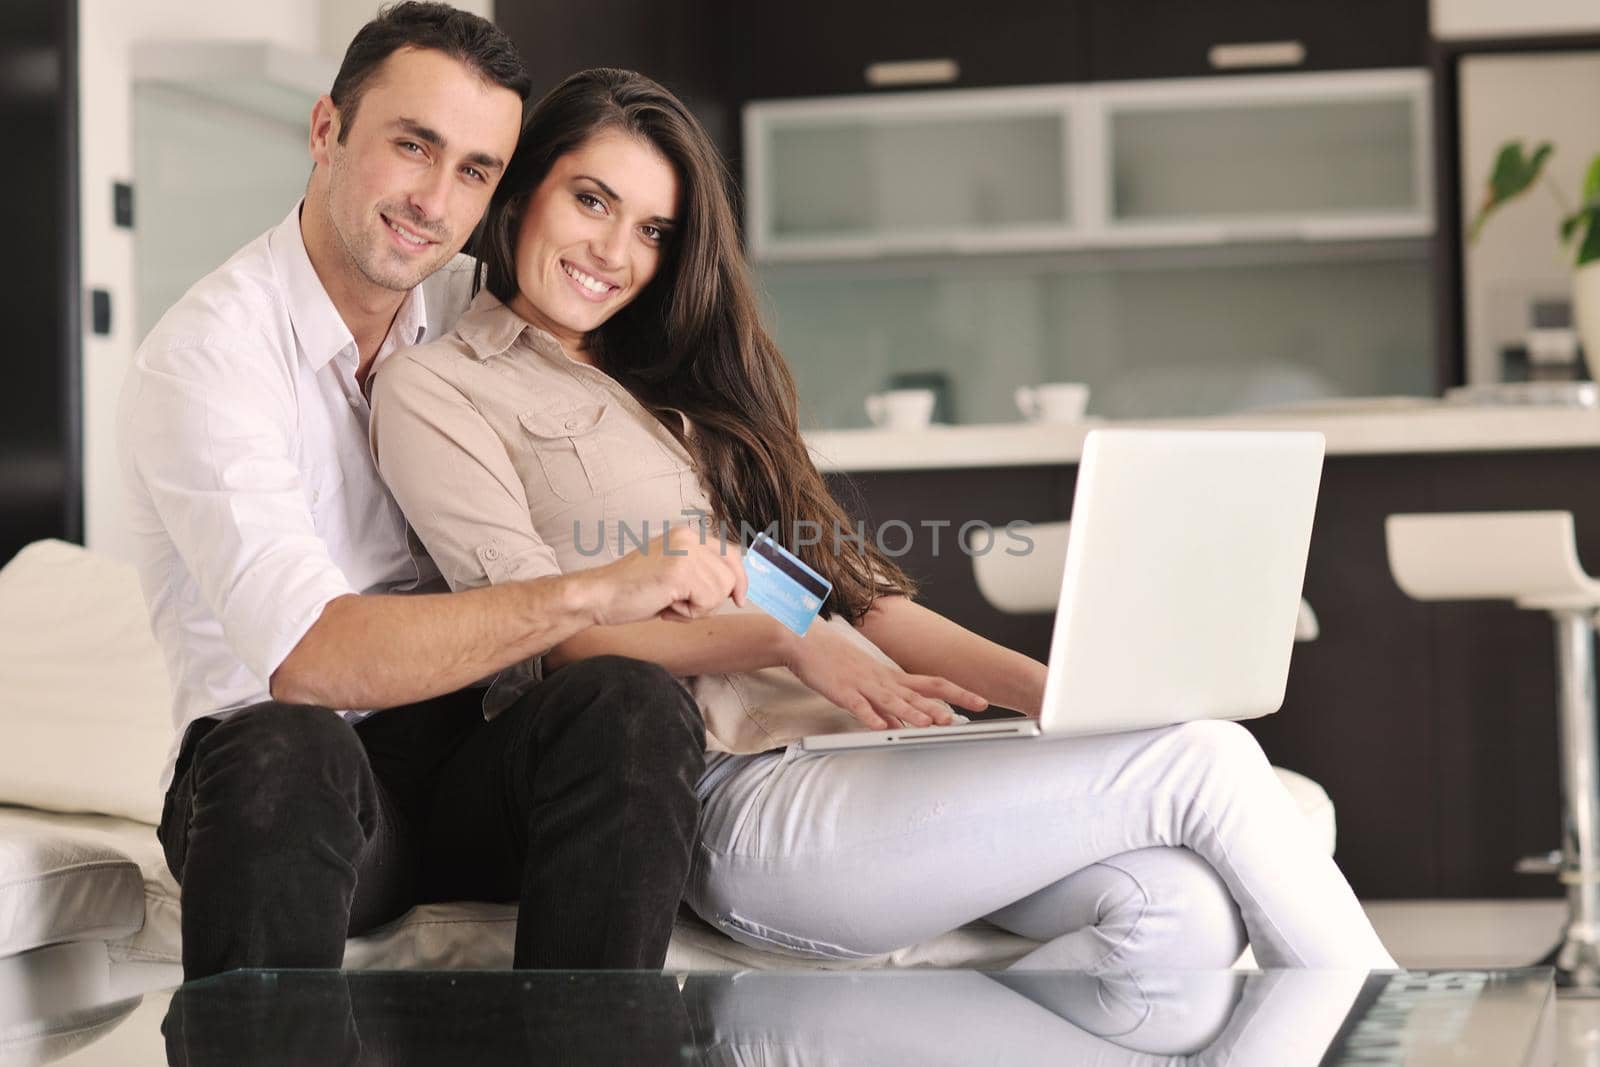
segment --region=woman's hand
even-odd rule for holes
[[[1045,664],[974,634],[904,596],[880,596],[858,624],[858,630],[907,671],[928,671],[950,676],[958,684],[980,690],[996,703],[1037,718],[1041,710],[1047,672]]]
[[[929,675],[912,675],[876,659],[826,625],[814,622],[804,637],[794,642],[787,666],[804,684],[873,729],[887,729],[897,724],[915,727],[950,724],[953,716],[944,701],[975,712],[987,707],[987,700],[943,678]]]

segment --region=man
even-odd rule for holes
[[[462,592],[419,593],[439,578],[374,470],[367,443],[369,375],[393,350],[446,332],[468,298],[471,264],[454,258],[478,221],[515,145],[530,84],[512,45],[491,23],[440,4],[406,2],[382,13],[352,41],[332,89],[311,112],[312,173],[304,199],[288,217],[191,289],[141,344],[123,391],[118,428],[145,594],[174,684],[177,729],[159,838],[182,891],[185,977],[245,966],[339,967],[345,940],[428,900],[518,898],[517,967],[661,967],[698,817],[692,789],[703,765],[703,724],[686,691],[658,667],[615,657],[573,664],[534,684],[498,717],[485,722],[479,681],[532,658],[584,627],[668,616],[697,618],[745,587],[740,563],[683,530],[595,572]]]

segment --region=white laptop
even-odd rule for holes
[[[1283,702],[1322,467],[1324,437],[1310,432],[1204,432],[1095,430],[1087,438],[1078,474],[1065,567],[1054,626],[1041,716],[932,727],[850,732],[804,738],[805,751],[1022,738],[1052,738],[1143,729],[1199,719],[1246,719],[1274,713]]]

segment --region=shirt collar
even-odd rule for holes
[[[269,236],[269,248],[283,281],[287,297],[287,311],[303,357],[312,370],[319,370],[341,352],[354,349],[354,338],[316,273],[305,246],[300,221],[303,198]],[[390,332],[381,348],[373,368],[392,350],[422,342],[427,329],[426,304],[420,284],[409,292],[399,309]]]
[[[482,362],[505,353],[521,338],[526,336],[530,346],[546,355],[565,354],[553,336],[527,322],[487,290],[482,290],[474,298],[457,323],[456,331],[472,356]]]
[[[396,350],[422,343],[428,331],[427,313],[423,286],[419,284],[409,291],[398,310],[390,331],[375,357],[369,375],[375,372]]]

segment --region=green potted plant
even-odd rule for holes
[[[1587,169],[1578,203],[1574,208],[1551,177],[1543,172],[1554,150],[1550,142],[1541,143],[1529,154],[1521,141],[1511,141],[1499,149],[1488,183],[1485,198],[1468,230],[1468,241],[1475,241],[1487,218],[1502,205],[1524,193],[1541,179],[1561,209],[1562,219],[1559,228],[1560,240],[1574,250],[1573,307],[1574,321],[1592,373],[1600,373],[1600,154],[1593,159]]]

